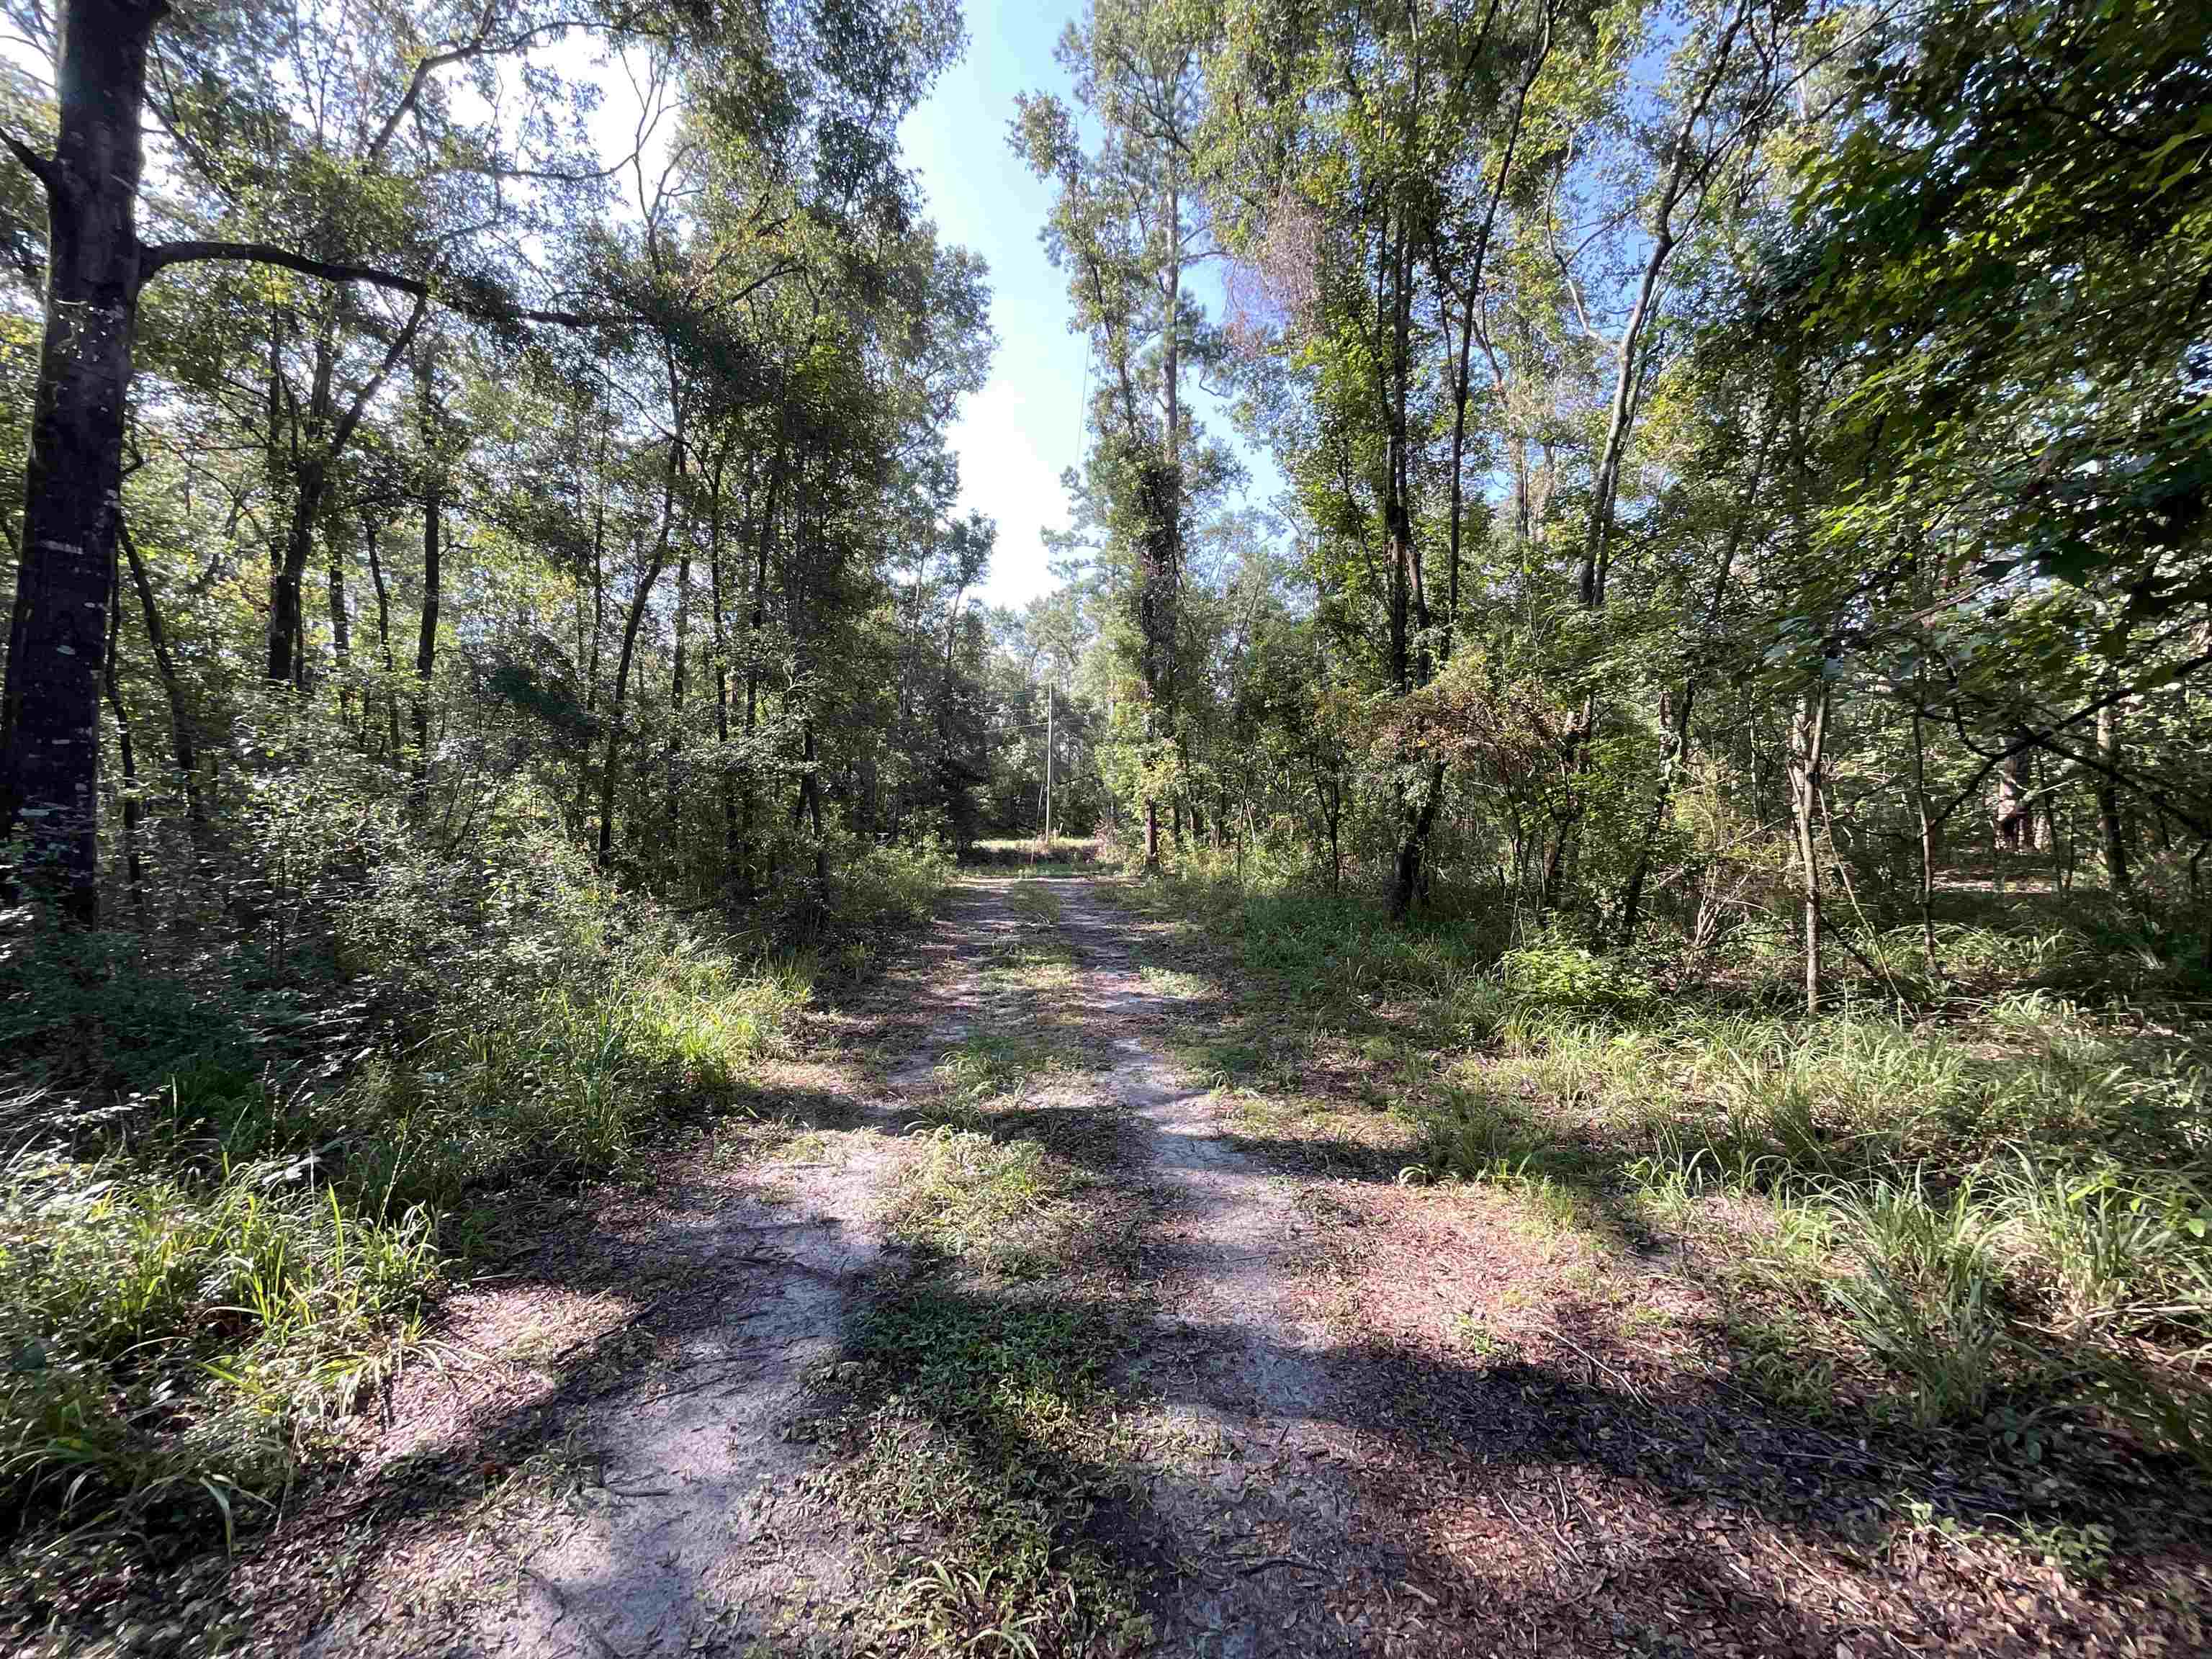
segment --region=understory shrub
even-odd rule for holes
[[[0,1179],[0,1525],[105,1520],[143,1530],[230,1529],[259,1514],[325,1422],[352,1410],[408,1353],[426,1305],[499,1193],[630,1176],[658,1137],[731,1104],[760,1060],[788,1047],[793,1018],[811,998],[817,959],[619,894],[546,825],[493,819],[471,857],[448,859],[391,839],[293,906],[280,960],[264,930],[208,950],[191,939],[57,930],[20,911],[0,921],[0,1123],[11,1152]],[[946,866],[934,851],[854,851],[823,945],[882,938],[927,914]]]

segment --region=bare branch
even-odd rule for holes
[[[180,240],[157,245],[143,251],[141,283],[170,265],[205,262],[236,262],[269,264],[331,282],[359,282],[422,298],[430,295],[432,284],[423,278],[367,266],[317,259],[270,244],[222,240]],[[634,319],[621,313],[571,312],[472,301],[466,295],[452,295],[445,300],[453,309],[481,320],[529,322],[576,327],[617,325]]]
[[[0,133],[0,142],[27,170],[33,173],[50,193],[58,188],[59,173],[52,159],[37,152],[11,133]]]

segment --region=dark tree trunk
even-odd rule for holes
[[[781,480],[783,459],[780,449],[771,465],[763,511],[757,532],[747,635],[744,728],[747,738],[739,860],[744,892],[749,896],[757,890],[754,830],[757,805],[757,783],[750,758],[758,718],[759,659],[762,631],[764,628],[769,552],[776,518],[778,487]]]
[[[2095,791],[2103,843],[2104,860],[2111,892],[2123,899],[2133,898],[2133,881],[2118,788],[2112,769],[2100,770]],[[2116,769],[2120,759],[2118,709],[2109,703],[2099,712],[2095,740],[2098,759],[2106,769]]]
[[[386,686],[386,703],[388,727],[388,758],[397,765],[401,750],[401,728],[396,684],[396,666],[391,642],[389,590],[381,568],[379,544],[380,527],[365,513],[362,525],[368,568],[376,599],[379,642]]]
[[[417,295],[407,320],[395,333],[378,368],[361,385],[342,413],[337,410],[333,387],[337,354],[337,331],[352,309],[343,300],[334,309],[317,342],[315,368],[306,422],[307,443],[295,468],[295,498],[286,542],[272,573],[266,673],[270,681],[287,681],[304,690],[304,617],[302,592],[306,568],[312,556],[314,526],[320,519],[332,468],[347,448],[368,407],[414,340],[426,314],[427,295]],[[426,356],[424,397],[429,393]],[[425,435],[430,412],[425,404]]]
[[[126,888],[143,928],[145,902],[143,866],[139,842],[141,814],[132,734],[119,690],[117,665],[121,614],[119,574],[111,583],[111,602],[104,674],[105,692],[115,722],[121,781],[118,791],[121,802]]]
[[[1409,915],[1421,898],[1426,884],[1425,850],[1443,793],[1443,765],[1432,762],[1427,770],[1425,786],[1418,805],[1412,806],[1401,836],[1395,861],[1390,908],[1394,917],[1402,920]]]
[[[1407,411],[1410,383],[1412,256],[1409,233],[1402,215],[1389,243],[1378,287],[1386,279],[1389,336],[1388,384],[1380,388],[1386,429],[1387,460],[1383,513],[1391,551],[1390,659],[1394,690],[1402,699],[1429,682],[1434,672],[1423,566],[1412,522],[1412,439]],[[1434,763],[1421,768],[1422,785],[1397,784],[1398,838],[1394,860],[1390,912],[1400,920],[1409,915],[1419,898],[1425,850],[1441,794],[1443,767]]]
[[[60,9],[57,56],[58,143],[52,159],[10,145],[45,185],[49,216],[46,315],[30,423],[23,530],[4,694],[0,694],[0,832],[22,828],[27,841],[24,873],[32,885],[54,891],[71,917],[88,925],[98,918],[98,718],[120,509],[121,456],[142,258],[134,216],[143,165],[140,126],[149,37],[165,7],[139,0],[72,0]]]
[[[803,755],[805,764],[801,775],[801,805],[807,813],[813,842],[813,861],[817,904],[826,908],[829,875],[828,856],[823,829],[818,752],[814,726],[811,719],[805,726]]]
[[[208,823],[198,784],[196,746],[182,690],[146,568],[125,520],[118,519],[118,537],[138,597],[149,645],[170,713],[173,748],[185,804],[187,834],[196,852],[202,845]]]
[[[1911,722],[1913,749],[1913,787],[1918,830],[1918,871],[1917,896],[1924,957],[1931,983],[1941,976],[1934,921],[1936,854],[1936,826],[1929,812],[1927,787],[1925,731],[1921,707],[1923,698],[1920,686],[1916,682]]]
[[[430,771],[430,705],[442,595],[442,526],[444,475],[434,446],[434,354],[426,349],[417,368],[428,471],[423,493],[422,550],[423,583],[416,659],[416,688],[413,708],[415,746],[414,775],[418,782],[427,781]]]
[[[343,544],[332,525],[325,532],[328,556],[329,612],[331,624],[334,672],[337,681],[342,723],[350,726],[353,691],[349,678],[350,633]]]
[[[2008,757],[1999,773],[1996,828],[1997,847],[2000,853],[2016,853],[2033,849],[2033,750],[2024,740]],[[2023,729],[2015,734],[2024,739],[2027,734]]]
[[[414,770],[417,779],[428,779],[430,765],[430,696],[441,604],[442,571],[442,490],[434,475],[425,492],[423,508],[423,586],[416,659],[416,689],[412,714],[415,748]]]
[[[1822,975],[1822,893],[1816,818],[1821,792],[1830,701],[1829,683],[1825,670],[1802,696],[1792,717],[1790,738],[1789,771],[1795,847],[1799,869],[1805,953],[1803,989],[1807,1013],[1820,1012]]]
[[[597,861],[603,870],[611,864],[614,802],[620,758],[620,742],[628,681],[639,633],[652,590],[665,564],[670,543],[676,485],[683,468],[683,440],[680,426],[678,434],[670,439],[659,529],[649,564],[641,575],[629,608],[607,720],[600,784]]]
[[[688,538],[679,555],[677,578],[674,651],[671,680],[670,727],[665,750],[666,854],[677,860],[681,819],[679,763],[682,720],[688,687],[688,642],[691,554]]]
[[[730,708],[727,638],[723,577],[723,477],[727,454],[727,445],[716,455],[710,483],[708,548],[717,736],[720,750],[716,767],[723,822],[726,890],[734,887],[739,870],[738,817],[733,779],[728,762],[730,735]],[[746,514],[741,514],[739,532],[742,539],[750,504],[748,499]],[[750,468],[746,494],[750,495]]]
[[[289,683],[301,690],[304,626],[303,588],[306,568],[312,555],[313,525],[320,509],[325,471],[319,462],[309,461],[299,467],[295,483],[295,495],[284,549],[272,574],[267,644],[266,675],[269,680]]]

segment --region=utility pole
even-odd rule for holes
[[[1052,844],[1051,795],[1053,765],[1053,684],[1048,678],[1048,734],[1045,757],[1045,783],[1044,844],[1046,855],[1049,858]]]

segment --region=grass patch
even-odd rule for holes
[[[1060,927],[1062,908],[1061,896],[1049,884],[1024,879],[1011,885],[1008,902],[1019,921],[1013,937],[997,945],[986,971],[986,979],[1000,990],[1029,996],[1071,990],[1079,971],[1073,950]]]
[[[313,957],[300,943],[281,976],[252,957],[170,958],[137,937],[38,929],[18,914],[0,946],[0,1127],[15,1152],[0,1169],[0,1522],[11,1533],[107,1528],[136,1539],[221,1540],[262,1516],[331,1420],[353,1411],[406,1356],[430,1297],[487,1235],[503,1198],[528,1189],[639,1177],[672,1133],[736,1109],[762,1062],[788,1050],[818,968],[814,955],[766,956],[609,892],[564,848],[530,840],[465,872],[397,863],[353,885]],[[854,872],[848,898],[879,922],[912,912],[931,868],[896,860]]]
[[[1080,1070],[1080,1055],[1052,1032],[1026,1022],[974,1029],[939,1061],[936,1072],[957,1122],[977,1123],[986,1109],[1018,1104],[1032,1082]]]
[[[1411,1172],[1429,1180],[1482,1182],[1511,1194],[1520,1224],[1539,1235],[1647,1231],[1722,1292],[1738,1366],[1749,1381],[1797,1410],[1864,1413],[1907,1429],[1977,1431],[1996,1455],[2017,1448],[2023,1414],[2097,1415],[2150,1449],[2212,1465],[2212,1392],[2201,1367],[2212,1346],[2212,1054],[2192,1006],[2099,1002],[2059,992],[2184,986],[2193,969],[2161,957],[2150,934],[2087,903],[2069,921],[2019,895],[1947,921],[1942,1010],[1904,1014],[1879,980],[1818,1019],[1785,1012],[1793,965],[1782,952],[1713,983],[1658,958],[1601,955],[1562,935],[1508,943],[1485,916],[1395,926],[1359,898],[1173,877],[1114,889],[1121,901],[1165,924],[1176,965],[1154,970],[1218,988],[1228,1010],[1177,1035],[1192,1070],[1238,1090],[1238,1128],[1326,1142],[1379,1106],[1412,1133]]]
[[[1085,1221],[1072,1200],[1094,1182],[1055,1158],[1036,1139],[994,1140],[985,1133],[946,1125],[914,1139],[912,1155],[900,1172],[888,1198],[889,1232],[895,1240],[919,1252],[963,1261],[1008,1278],[1032,1278],[1063,1263]]]
[[[860,1612],[867,1637],[883,1644],[936,1655],[994,1652],[1115,1655],[1139,1651],[1150,1638],[1133,1576],[1111,1543],[1118,1516],[1132,1501],[1128,1437],[1115,1415],[1107,1372],[1126,1337],[1121,1319],[1109,1309],[1049,1299],[1000,1299],[962,1290],[929,1274],[897,1285],[862,1318],[848,1347],[857,1370],[848,1401],[823,1425],[853,1455],[823,1480],[844,1512],[868,1516],[885,1538],[919,1537],[920,1542],[876,1546],[872,1575],[883,1587]]]
[[[977,840],[962,849],[959,861],[964,866],[1017,872],[1042,877],[1066,877],[1101,866],[1103,850],[1096,840],[1055,837],[1048,844],[1038,836]]]
[[[1148,994],[1183,1000],[1194,1001],[1211,1000],[1216,994],[1213,987],[1201,975],[1183,970],[1147,963],[1139,967],[1139,981]]]
[[[119,1154],[87,1161],[26,1152],[0,1173],[0,1336],[9,1358],[0,1387],[0,1492],[18,1520],[44,1511],[83,1516],[127,1498],[135,1523],[160,1530],[212,1522],[230,1535],[284,1479],[293,1454],[318,1425],[347,1413],[399,1362],[418,1329],[419,1308],[442,1267],[423,1209],[365,1218],[313,1176],[311,1159],[231,1164],[208,1179],[156,1174]]]

